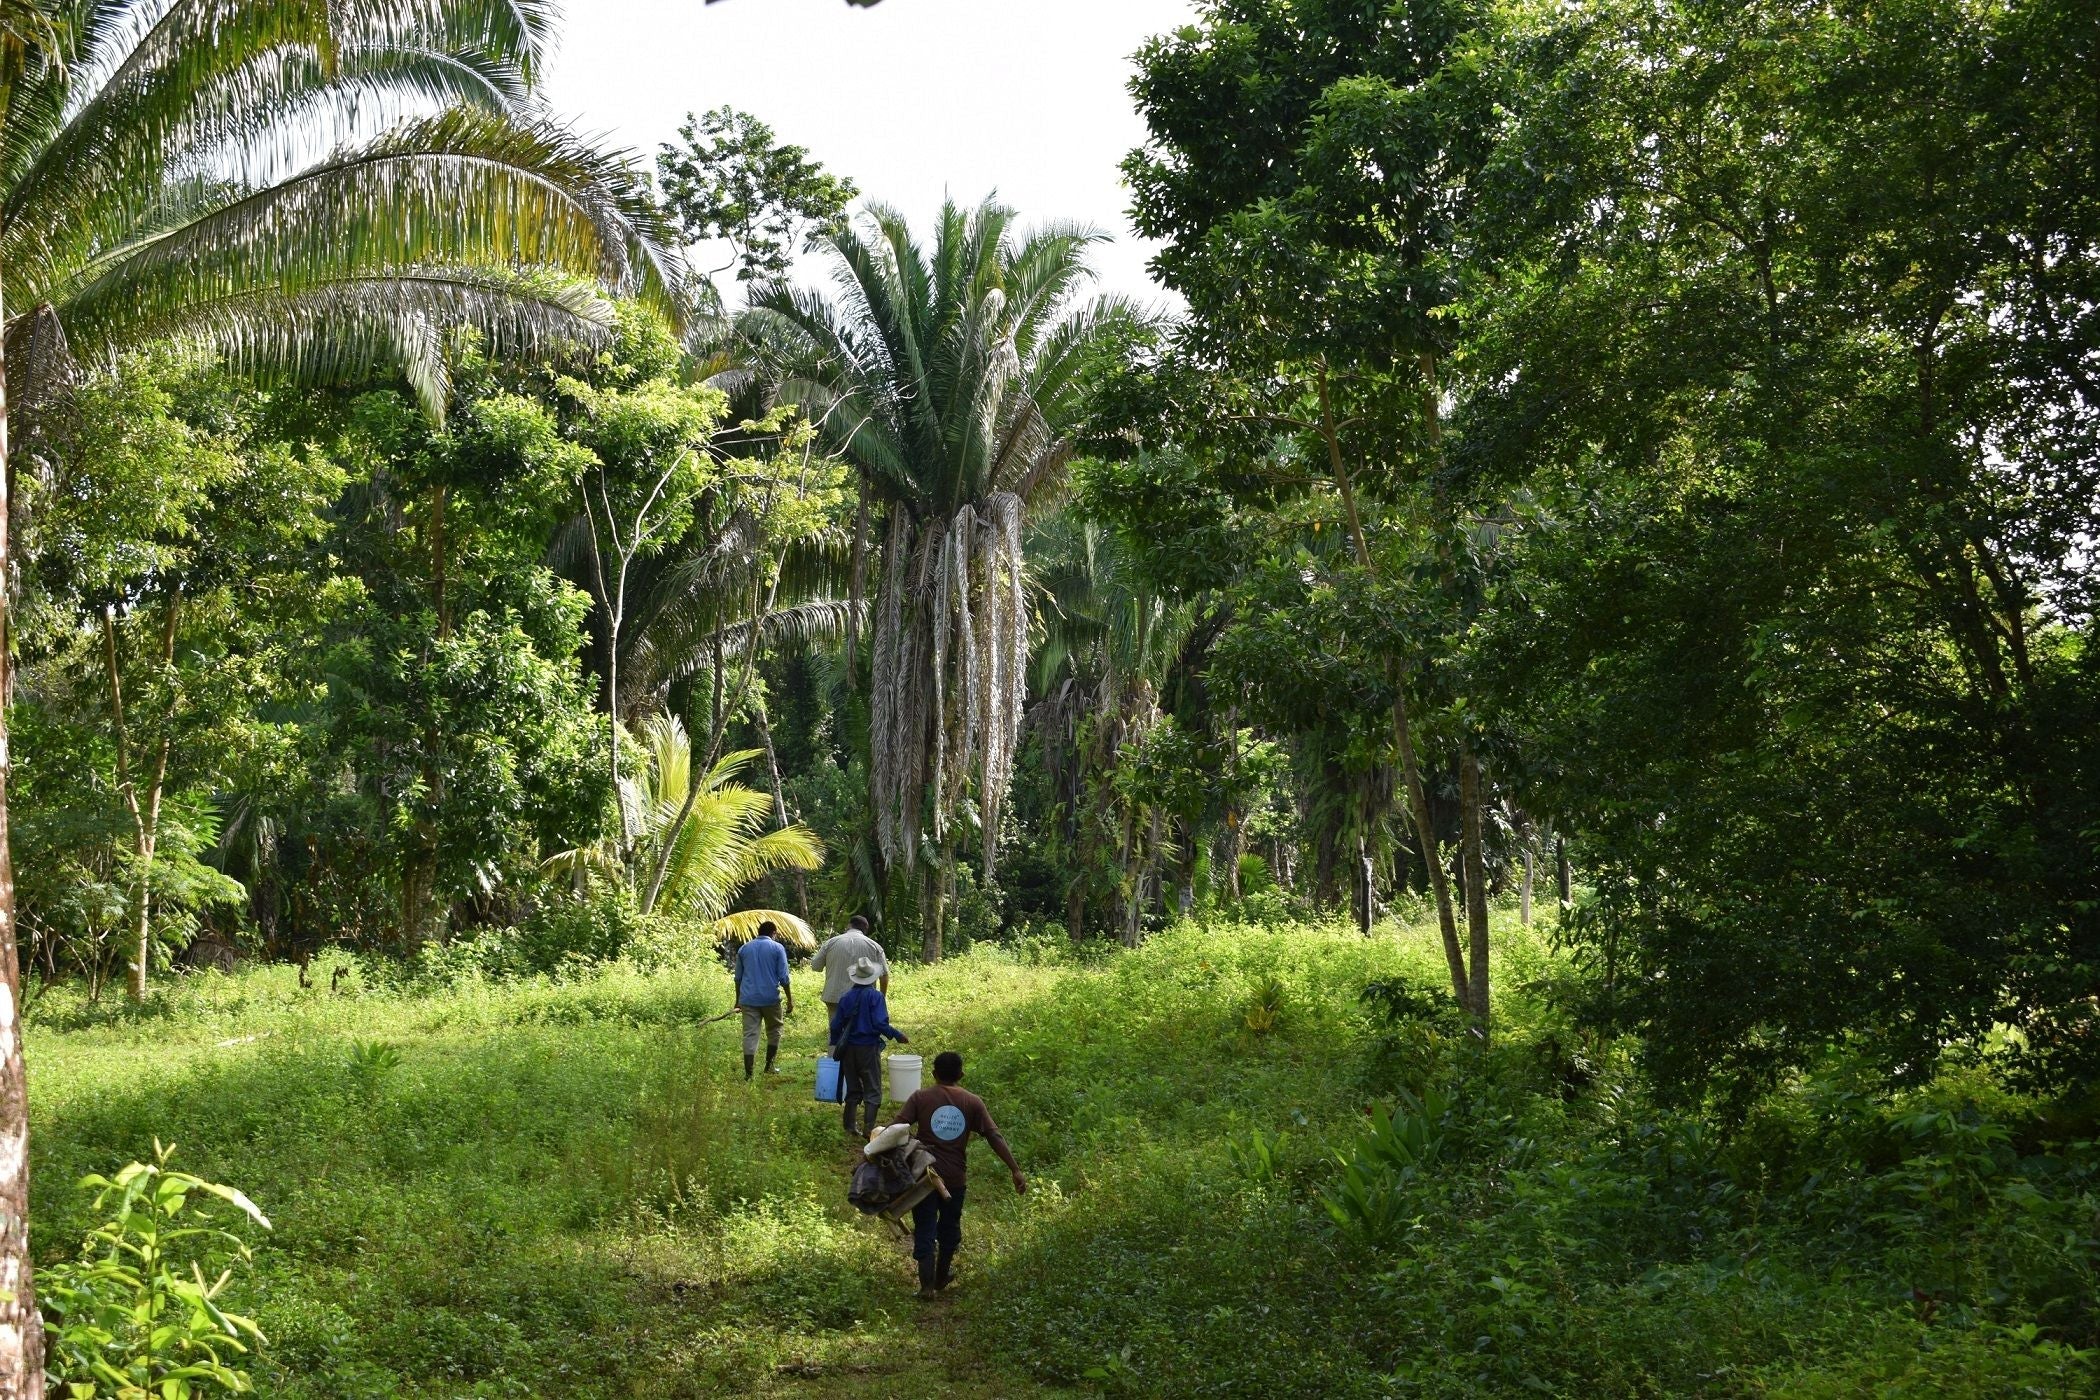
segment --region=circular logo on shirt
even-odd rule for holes
[[[964,1112],[953,1105],[944,1105],[933,1112],[930,1123],[933,1134],[943,1142],[952,1142],[963,1136],[967,1127]]]

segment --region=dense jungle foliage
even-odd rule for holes
[[[0,247],[7,320],[5,831],[29,1050],[33,1244],[55,1383],[311,1395],[838,1393],[871,1382],[993,1396],[1077,1386],[1122,1394],[2077,1395],[2096,1386],[2100,1107],[2100,14],[2085,0],[1217,0],[1137,54],[1130,90],[1148,137],[1122,167],[1167,308],[1095,292],[1096,232],[982,201],[915,222],[730,107],[691,117],[647,174],[550,123],[536,99],[551,6],[0,1]],[[896,1019],[969,1063],[1044,1188],[1023,1202],[980,1191],[968,1291],[921,1316],[880,1236],[850,1218],[833,1120],[778,1084],[734,1082],[721,958],[770,919],[798,958],[857,912],[900,960]],[[23,1258],[20,1170],[0,1170],[0,1264]],[[21,1065],[0,1015],[0,1127],[21,1136]],[[31,1294],[0,1269],[0,1342]],[[184,1318],[121,1385],[105,1367]],[[153,1244],[202,1209],[224,1231]]]

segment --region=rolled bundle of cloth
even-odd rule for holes
[[[933,1167],[933,1157],[914,1137],[910,1124],[893,1124],[875,1133],[863,1150],[863,1161],[856,1165],[848,1192],[849,1202],[864,1213],[880,1216],[904,1233],[903,1217],[930,1195],[948,1196],[948,1190]]]

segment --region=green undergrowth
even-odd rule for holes
[[[935,969],[900,968],[890,999],[917,1052],[959,1048],[1034,1182],[1016,1199],[987,1154],[976,1158],[961,1284],[938,1304],[918,1303],[904,1250],[842,1201],[850,1156],[832,1111],[809,1101],[809,1067],[821,1041],[813,977],[788,1035],[786,1076],[747,1086],[719,970],[439,987],[300,989],[289,968],[190,978],[141,1011],[80,1007],[52,993],[31,1018],[36,1247],[45,1260],[69,1251],[90,1221],[73,1181],[175,1142],[179,1167],[247,1190],[276,1224],[232,1297],[266,1332],[257,1390],[278,1397],[659,1396],[841,1394],[2071,1396],[2093,1391],[2096,1157],[2080,1118],[2009,1096],[1972,1071],[1895,1101],[1860,1090],[1837,1061],[1728,1129],[1649,1103],[1628,1050],[1563,1025],[1548,993],[1563,971],[1535,933],[1500,929],[1496,1043],[1486,1050],[1440,1006],[1441,959],[1428,931],[1177,929],[1136,952],[1072,959],[1056,946],[982,947]]]

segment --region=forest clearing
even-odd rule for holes
[[[776,1396],[2073,1397],[2100,1393],[2100,11],[2094,0],[590,0],[189,0],[0,0],[0,1400]]]
[[[87,1221],[71,1180],[160,1133],[185,1169],[242,1184],[272,1218],[239,1297],[267,1335],[257,1392],[286,1397],[1030,1395],[2075,1395],[2092,1393],[2092,1359],[2010,1326],[1944,1332],[1919,1299],[2054,1322],[2082,1309],[2093,1279],[2076,1230],[2090,1199],[2093,1149],[2052,1164],[2046,1111],[1959,1077],[1891,1105],[1870,1105],[1840,1063],[1776,1103],[1735,1143],[1645,1101],[1622,1047],[1592,1051],[1522,989],[1551,981],[1556,961],[1504,911],[1505,1037],[1485,1058],[1456,1024],[1381,1014],[1433,996],[1440,961],[1432,930],[1177,928],[1130,954],[1075,960],[1056,943],[970,953],[896,978],[891,1007],[915,1043],[962,1049],[1033,1183],[1022,1198],[989,1175],[976,1190],[957,1290],[931,1305],[914,1298],[906,1249],[843,1200],[849,1157],[833,1107],[811,1101],[816,1018],[790,1022],[781,1078],[742,1080],[720,972],[607,970],[571,981],[302,991],[288,968],[193,980],[143,1016],[52,1008],[31,1041],[39,1072],[38,1227],[59,1238]],[[1415,1163],[1381,1159],[1365,1111],[1412,1083],[1431,1100],[1430,1146]],[[1339,1157],[1406,1179],[1392,1214],[1335,1214]],[[1454,1070],[1464,1096],[1436,1102]]]

